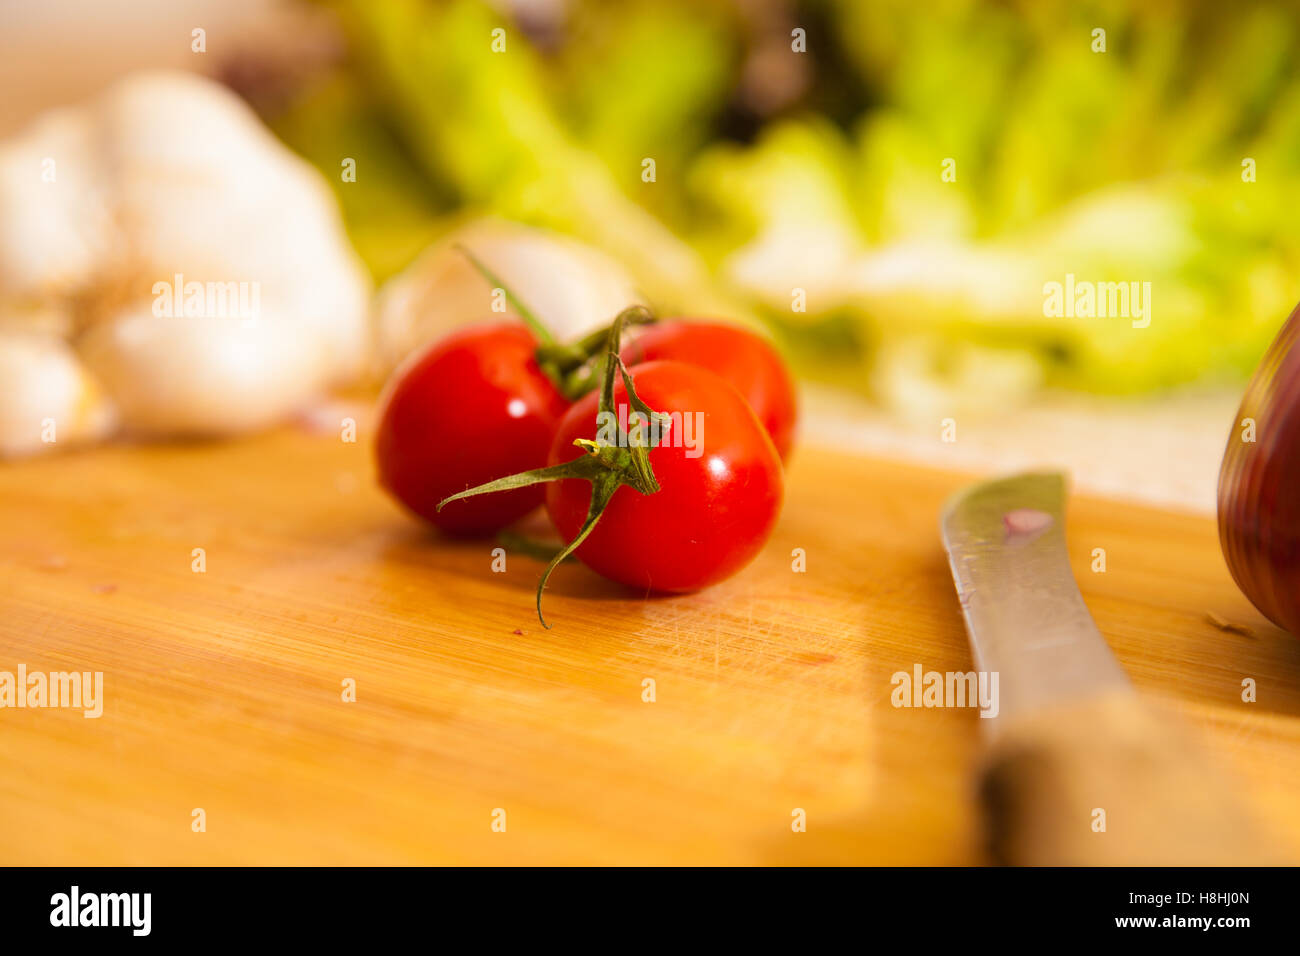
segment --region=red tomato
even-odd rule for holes
[[[455,501],[438,513],[436,506],[444,497],[509,474],[543,466],[557,425],[569,405],[533,358],[538,342],[522,322],[505,322],[475,325],[442,338],[408,360],[392,376],[381,399],[376,451],[380,484],[409,509],[449,534],[464,535],[493,533],[535,508],[543,500],[543,488],[531,487]]]
[[[775,348],[761,337],[745,329],[721,323],[673,319],[651,325],[623,349],[624,361],[630,365],[637,362],[659,360],[679,361],[708,368],[729,381],[745,397],[770,435],[782,460],[787,459],[793,444],[797,421],[797,399],[793,380]]]
[[[688,591],[714,584],[736,573],[753,559],[770,535],[779,513],[783,495],[782,465],[771,440],[742,395],[723,378],[705,369],[670,360],[642,364],[630,370],[638,396],[654,411],[692,416],[690,430],[683,419],[675,420],[662,441],[648,456],[661,490],[646,496],[628,486],[617,489],[595,528],[575,553],[580,560],[602,575],[637,588],[665,591]],[[592,484],[576,478],[547,484],[546,501],[551,518],[566,541],[574,540],[586,519]],[[578,457],[574,439],[598,439],[596,393],[577,401],[561,421],[549,455],[552,466]],[[626,393],[620,380],[615,389],[615,407],[626,405]],[[698,454],[687,445],[697,439]]]

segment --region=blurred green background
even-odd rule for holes
[[[942,395],[973,395],[1004,405],[1052,388],[1111,394],[1148,393],[1187,384],[1243,381],[1300,295],[1300,237],[1290,222],[1300,196],[1300,18],[1291,2],[1031,2],[1027,0],[872,0],[660,0],[641,2],[341,0],[325,4],[341,25],[341,48],[286,83],[268,75],[228,76],[290,145],[321,167],[338,192],[354,242],[379,281],[397,273],[424,245],[469,216],[490,213],[558,230],[600,247],[624,263],[663,313],[730,314],[770,326],[806,378],[850,386],[895,409]],[[1151,282],[1151,324],[1139,330],[1122,318],[1044,317],[1043,285],[1071,274],[1088,281]],[[343,156],[357,159],[356,183],[340,181]],[[654,159],[654,182],[643,180],[644,160]],[[492,50],[497,28],[504,29],[505,51]],[[807,310],[792,307],[801,289]]]

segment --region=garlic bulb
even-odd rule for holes
[[[300,409],[328,388],[354,379],[370,365],[369,280],[346,240],[334,200],[319,173],[280,144],[239,98],[218,84],[188,73],[143,73],[127,78],[84,107],[54,111],[0,147],[0,310],[21,314],[36,302],[68,313],[66,336],[77,375],[98,382],[126,431],[156,436],[236,433],[269,425]],[[30,375],[0,392],[0,421],[55,394]],[[0,435],[0,447],[13,450],[26,444]]]
[[[410,266],[381,289],[376,310],[381,359],[388,370],[431,339],[476,318],[503,318],[494,305],[505,309],[504,315],[516,314],[456,246],[465,246],[482,262],[562,341],[611,323],[615,315],[631,304],[644,303],[627,272],[603,253],[568,238],[518,224],[496,220],[481,220],[457,230],[428,249]]]

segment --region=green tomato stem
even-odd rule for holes
[[[438,504],[438,510],[453,501],[479,495],[525,487],[540,483],[570,479],[588,480],[592,487],[587,516],[577,535],[560,550],[550,562],[539,580],[536,596],[538,618],[545,628],[550,628],[542,612],[542,594],[553,570],[578,548],[594,529],[616,491],[625,484],[641,494],[654,494],[661,489],[649,460],[649,453],[662,435],[662,429],[651,429],[648,437],[639,421],[635,442],[620,425],[613,443],[580,439],[573,443],[586,453],[568,462],[503,477],[449,496]],[[602,333],[605,351],[598,406],[598,427],[603,414],[613,416],[605,421],[617,421],[614,399],[615,376],[620,377],[627,393],[628,405],[647,423],[670,421],[669,416],[652,410],[636,393],[633,378],[619,356],[619,348],[625,324],[645,320],[648,310],[636,305],[619,314],[608,330]]]
[[[475,268],[493,287],[502,289],[508,301],[515,309],[541,344],[552,346],[556,344],[556,339],[552,333],[508,286],[483,262],[462,244],[457,243],[453,246],[466,257]]]

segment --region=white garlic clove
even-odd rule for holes
[[[124,425],[133,433],[145,435],[228,435],[265,428],[305,407],[325,390],[333,375],[326,343],[314,333],[309,322],[281,314],[264,302],[259,319],[155,316],[147,304],[91,329],[78,343],[80,354],[119,407]]]
[[[115,425],[114,409],[96,382],[83,366],[74,352],[60,339],[43,334],[2,331],[0,335],[0,458],[22,456],[52,451],[103,438],[111,434]]]
[[[0,144],[0,298],[13,300],[80,295],[93,286],[104,272],[117,241],[111,193],[106,184],[95,133],[83,109],[61,109],[47,113],[20,134]]]

